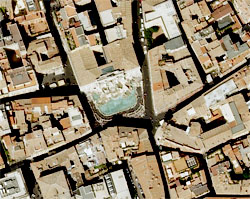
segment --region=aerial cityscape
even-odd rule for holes
[[[250,199],[250,0],[0,0],[0,199],[195,199]]]

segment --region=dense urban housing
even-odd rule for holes
[[[250,194],[250,6],[250,0],[0,0],[0,199],[184,199],[249,198]]]

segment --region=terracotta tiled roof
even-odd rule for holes
[[[63,127],[63,129],[67,129],[67,128],[71,127],[70,121],[69,117],[65,118],[64,118],[60,120],[60,123]]]
[[[49,97],[42,97],[38,98],[31,98],[31,103],[34,104],[47,104],[51,103],[51,98]]]
[[[227,4],[223,6],[218,8],[219,9],[217,9],[212,13],[212,17],[216,20],[217,20],[228,14],[233,12],[233,11],[230,5],[228,4]]]

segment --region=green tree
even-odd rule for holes
[[[5,15],[7,11],[5,7],[0,7],[0,12],[4,15]]]
[[[145,37],[147,41],[147,45],[149,49],[151,48],[153,43],[153,39],[152,36],[153,32],[158,32],[159,28],[158,26],[154,26],[150,28],[144,30],[145,34]]]

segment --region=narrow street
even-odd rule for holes
[[[138,13],[139,7],[139,2],[135,0],[132,4],[133,27],[134,46],[141,69],[143,77],[143,78],[144,100],[146,112],[147,123],[144,123],[141,128],[146,128],[148,131],[151,144],[158,163],[160,172],[165,190],[165,197],[166,199],[170,198],[167,182],[162,164],[161,165],[161,160],[159,152],[160,152],[159,148],[156,144],[153,133],[155,124],[155,118],[153,108],[153,95],[151,87],[151,80],[150,69],[148,66],[148,56],[143,54],[143,49],[142,44],[140,41],[140,35],[139,24],[141,21],[141,17],[142,17],[139,12]],[[138,123],[134,123],[135,119],[134,118],[131,122],[132,126],[134,126],[134,125],[139,128]],[[120,119],[119,121],[124,121],[124,119]],[[114,124],[118,125],[116,122]]]
[[[148,65],[148,58],[147,53],[145,56],[143,50],[143,45],[146,45],[145,42],[143,44],[140,40],[140,29],[139,29],[142,17],[142,16],[139,12],[139,16],[138,14],[139,6],[139,2],[137,1],[133,1],[132,6],[133,26],[133,30],[134,48],[138,59],[139,65],[140,63],[143,79],[143,80],[144,100],[146,113],[146,118],[148,118],[152,120],[152,125],[154,120],[153,102],[153,95],[151,87],[151,78],[150,71]]]

